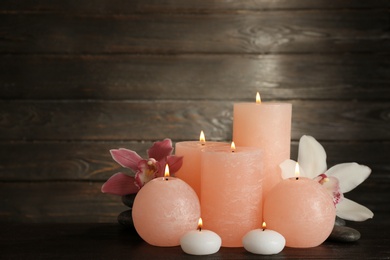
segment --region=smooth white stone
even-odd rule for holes
[[[285,246],[286,239],[279,233],[275,231],[264,229],[266,230],[258,229],[254,229],[256,230],[249,231],[243,238],[242,242],[245,249],[250,252],[254,254],[258,254],[267,255],[277,254],[282,251]]]
[[[221,239],[215,232],[208,230],[193,230],[185,234],[180,240],[180,244],[183,251],[188,254],[195,255],[206,255],[213,254],[219,251],[221,244]]]

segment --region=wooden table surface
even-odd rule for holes
[[[126,229],[116,223],[61,224],[55,223],[26,224],[20,223],[1,223],[0,228],[1,232],[0,245],[0,259],[191,259],[195,257],[186,254],[178,247],[158,247],[150,246],[139,237],[134,229]],[[360,240],[354,243],[339,243],[327,241],[318,247],[306,249],[286,248],[278,255],[270,256],[261,256],[248,253],[242,248],[222,248],[215,254],[203,257],[207,259],[390,259],[390,213],[378,213],[373,219],[365,222],[357,223],[347,222],[348,226],[358,229],[362,236]]]

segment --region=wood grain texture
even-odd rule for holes
[[[11,0],[3,0],[1,3],[2,10],[9,11],[29,11],[73,13],[118,14],[145,13],[160,13],[164,12],[195,13],[235,12],[245,10],[255,11],[262,10],[275,10],[286,9],[290,10],[311,9],[331,10],[336,9],[352,9],[375,8],[383,8],[390,7],[390,3],[385,0],[373,0],[369,1],[363,0],[340,0],[331,2],[324,0],[318,0],[314,1],[308,0],[262,0],[240,1],[218,0],[177,1],[175,0],[136,0],[132,1],[120,0],[98,0],[91,2],[82,2],[75,0],[60,1],[59,3],[48,0],[42,0],[38,1],[30,0],[24,0],[16,2]]]
[[[0,237],[0,244],[2,248],[2,257],[6,259],[29,259],[33,256],[42,259],[125,259],[155,259],[174,260],[178,259],[191,260],[196,257],[184,253],[179,246],[173,247],[157,247],[149,245],[140,238],[134,229],[125,229],[114,223],[70,223],[18,224],[11,223],[7,224],[0,224],[3,236]],[[247,252],[244,248],[222,248],[215,254],[200,257],[205,260],[246,259],[365,259],[388,259],[390,252],[388,245],[390,240],[386,233],[389,228],[390,223],[385,219],[389,219],[389,214],[385,214],[374,220],[361,223],[351,223],[351,225],[362,233],[362,237],[357,243],[342,243],[326,242],[317,247],[300,249],[286,247],[280,254],[269,256],[261,256]]]
[[[126,147],[146,156],[145,150],[155,141],[168,137],[176,141],[196,139],[201,129],[206,132],[208,140],[230,141],[232,134],[232,102],[253,101],[255,92],[260,91],[264,101],[279,100],[293,103],[292,158],[297,159],[298,140],[303,134],[312,135],[324,145],[328,156],[328,165],[354,161],[367,165],[373,169],[370,178],[345,196],[370,208],[383,221],[388,213],[388,191],[390,187],[390,88],[390,0],[365,0],[316,1],[308,0],[270,0],[236,1],[218,0],[180,1],[174,0],[96,1],[2,0],[0,4],[0,222],[42,222],[59,223],[116,222],[117,215],[125,209],[119,197],[102,194],[100,188],[103,182],[122,168],[112,160],[108,152],[111,148]],[[304,256],[322,258],[331,251],[342,257],[352,256],[344,248],[332,246]],[[382,244],[374,249],[388,253]],[[225,256],[243,256],[233,251]],[[362,248],[351,250],[357,257]],[[377,245],[373,239],[369,243]]]
[[[218,53],[222,54],[229,53],[241,54],[246,53],[316,53],[371,52],[375,50],[387,53],[390,49],[389,45],[390,34],[388,27],[390,16],[388,10],[356,10],[352,11],[341,10],[337,11],[290,11],[226,14],[185,14],[119,15],[104,16],[96,15],[81,15],[41,13],[0,13],[0,53],[76,53],[81,54],[112,53],[150,53]]]
[[[0,222],[48,222],[67,223],[72,222],[76,223],[97,222],[115,222],[117,216],[120,212],[129,209],[123,205],[119,196],[105,194],[101,193],[100,188],[103,183],[83,182],[48,182],[30,183],[0,183]]]
[[[123,168],[112,159],[109,153],[110,149],[126,148],[135,151],[144,158],[147,158],[146,151],[152,144],[152,142],[74,142],[67,143],[49,142],[29,143],[31,142],[19,142],[17,143],[2,143],[0,146],[0,181],[105,181],[113,174],[120,171],[130,173],[131,170]],[[390,184],[390,146],[388,142],[362,142],[321,142],[327,153],[328,168],[338,163],[351,162],[357,162],[369,166],[372,170],[371,178],[377,178],[386,181]],[[297,160],[298,144],[295,140],[291,147],[291,159]]]
[[[126,140],[130,141],[141,140],[146,141],[163,139],[168,137],[175,140],[187,140],[199,135],[200,130],[204,130],[208,135],[210,139],[223,140],[231,140],[232,132],[232,120],[233,102],[213,101],[178,101],[174,102],[164,101],[75,101],[9,101],[0,103],[0,140]],[[384,102],[291,101],[293,106],[292,127],[292,139],[296,140],[304,134],[315,136],[318,140],[356,140],[385,141],[390,139],[390,103]]]
[[[52,222],[59,223],[116,222],[116,218],[119,213],[127,209],[122,203],[119,196],[107,194],[102,194],[100,190],[102,183],[88,182],[0,182],[0,222],[42,222],[47,223]],[[389,183],[375,178],[369,178],[360,186],[344,196],[366,206],[378,214],[388,211],[388,191],[390,187]]]
[[[343,55],[241,55],[199,55],[119,55],[43,55],[35,56],[16,55],[2,55],[0,59],[0,98],[5,99],[103,99],[126,100],[214,100],[253,101],[256,91],[260,91],[263,100],[285,99],[380,100],[388,100],[390,96],[390,55],[373,55],[365,54]]]

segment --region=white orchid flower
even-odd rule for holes
[[[336,215],[341,218],[353,221],[363,221],[373,217],[373,212],[366,207],[344,197],[343,194],[348,192],[353,189],[365,180],[370,175],[371,171],[369,167],[355,163],[356,162],[338,164],[327,170],[326,157],[326,153],[322,145],[315,139],[313,137],[305,135],[301,137],[299,144],[298,161],[300,168],[300,176],[311,178],[317,180],[327,188],[333,198],[336,208]],[[287,160],[280,164],[283,179],[295,177],[295,170],[296,162],[292,160]]]

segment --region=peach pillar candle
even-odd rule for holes
[[[286,238],[286,247],[307,248],[317,246],[324,242],[331,232],[334,225],[336,213],[334,204],[332,198],[324,187],[316,181],[308,178],[300,177],[284,179],[274,187],[268,194],[265,199],[263,211],[264,220],[269,228],[278,232]]]
[[[161,177],[152,180],[142,187],[135,198],[132,210],[132,215],[135,228],[140,237],[150,244],[156,246],[176,246],[180,245],[180,238],[189,231],[197,228],[199,217],[200,219],[200,205],[199,200],[195,192],[190,186],[180,179],[172,177]]]
[[[281,180],[281,174],[279,164],[290,158],[291,123],[292,109],[292,105],[289,103],[261,102],[259,94],[257,93],[256,103],[235,103],[233,115],[233,139],[237,146],[253,146],[261,148],[263,151],[262,157],[264,166],[264,179],[263,191],[266,195],[270,189]]]
[[[202,150],[202,160],[201,185],[202,189],[201,196],[201,210],[205,228],[216,232],[222,239],[222,247],[242,247],[242,239],[245,234],[251,230],[261,226],[262,206],[262,183],[263,177],[262,172],[261,153],[260,149],[253,147],[237,147],[236,149],[224,146],[222,147],[209,147]]]
[[[183,162],[182,166],[175,174],[176,177],[181,179],[191,186],[197,194],[199,199],[201,198],[201,186],[201,149],[212,146],[229,146],[229,143],[217,142],[212,142],[206,141],[203,131],[201,131],[200,137],[200,141],[188,141],[180,142],[176,143],[175,148],[175,155],[179,156],[183,156]]]

